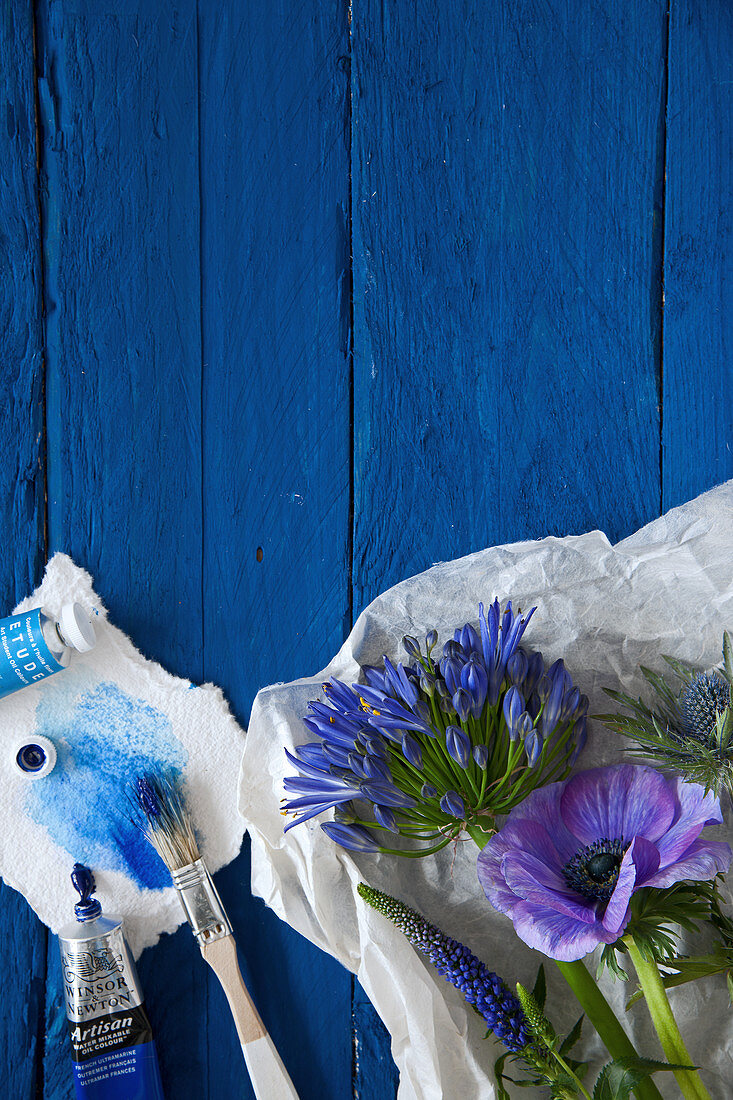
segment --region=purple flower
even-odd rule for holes
[[[729,868],[732,852],[726,843],[699,839],[703,827],[723,822],[718,798],[698,784],[687,783],[680,778],[667,779],[652,768],[633,764],[589,770],[568,780],[536,789],[511,812],[507,821],[478,857],[478,877],[491,904],[512,919],[517,934],[530,946],[560,961],[576,961],[600,944],[615,942],[623,933],[630,916],[629,903],[634,891],[643,887],[664,888],[682,880],[707,880]]]

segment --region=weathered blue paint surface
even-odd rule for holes
[[[499,541],[601,527],[618,538],[666,508],[733,474],[731,378],[731,101],[733,17],[716,1],[656,0],[588,2],[581,20],[572,0],[464,1],[278,0],[265,6],[225,0],[6,0],[0,21],[0,69],[6,76],[0,121],[0,251],[3,258],[0,507],[7,549],[0,573],[1,613],[30,590],[48,553],[61,548],[89,569],[114,618],[144,652],[182,676],[221,682],[243,723],[258,687],[322,667],[365,602],[389,584],[430,564]],[[303,1099],[391,1100],[397,1088],[386,1036],[362,992],[342,969],[289,930],[249,894],[247,850],[216,879],[240,940],[243,970]],[[203,969],[186,928],[144,954],[139,969],[156,1029],[167,1094],[180,1100],[252,1095],[219,987]],[[0,935],[17,948],[3,960],[0,1087],[13,1098],[68,1099],[71,1087],[56,949],[20,897],[1,888]]]

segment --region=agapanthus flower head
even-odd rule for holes
[[[607,689],[607,693],[631,713],[608,714],[599,716],[608,726],[633,740],[637,756],[666,768],[670,768],[719,795],[726,788],[733,797],[733,655],[729,634],[725,632],[723,646],[723,663],[721,667],[701,672],[684,663],[669,657],[664,658],[673,671],[676,683],[642,666],[641,671],[655,694],[652,707],[625,694]]]
[[[286,778],[284,812],[295,816],[285,829],[342,804],[364,808],[327,833],[346,846],[365,851],[364,829],[371,829],[429,843],[424,849],[409,848],[405,854],[428,854],[458,837],[463,829],[492,832],[495,816],[506,813],[535,787],[566,776],[585,739],[587,700],[575,686],[561,659],[547,666],[542,657],[519,646],[534,609],[526,615],[494,600],[486,612],[480,604],[477,624],[466,623],[439,650],[436,631],[428,631],[423,648],[414,636],[404,638],[404,649],[412,663],[403,664],[385,655],[381,667],[364,666],[361,682],[349,685],[333,678],[323,685],[325,699],[310,703],[304,725],[319,738],[286,755],[299,774]],[[372,839],[376,849],[404,853]]]
[[[705,881],[728,869],[732,852],[727,844],[700,838],[703,827],[722,822],[720,803],[713,793],[677,777],[669,779],[653,768],[627,764],[591,770],[536,790],[510,814],[507,821],[478,856],[478,877],[491,904],[512,919],[517,934],[530,946],[559,961],[577,960],[601,944],[612,944],[622,936],[630,918],[632,895],[642,888],[663,889],[687,880]]]
[[[360,896],[394,923],[416,949],[426,955],[441,975],[463,993],[466,1000],[484,1020],[488,1028],[514,1053],[519,1053],[531,1046],[533,1036],[518,999],[496,974],[492,973],[466,946],[447,936],[438,928],[427,921],[417,912],[391,896],[360,882],[358,889]]]

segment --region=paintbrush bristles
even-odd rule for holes
[[[137,804],[144,815],[143,831],[171,872],[195,862],[201,858],[191,819],[175,784],[166,776],[146,775],[137,779],[135,785],[135,796]]]

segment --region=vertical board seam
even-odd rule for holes
[[[48,557],[48,467],[46,385],[47,366],[46,343],[46,283],[44,239],[44,224],[41,179],[42,153],[42,139],[39,82],[38,12],[36,0],[30,0],[32,35],[33,89],[35,144],[35,184],[38,226],[39,292],[37,300],[39,304],[42,340],[41,353],[41,434],[39,459],[42,465],[43,479],[43,516],[42,551],[44,564]],[[38,1100],[44,1096],[45,1087],[46,1024],[46,982],[39,1000],[39,1008],[36,1037],[35,1093]],[[48,969],[50,931],[43,927],[43,944],[44,952],[42,971],[45,976]]]
[[[354,271],[353,184],[353,0],[346,0],[348,30],[347,53],[346,136],[347,150],[347,209],[349,324],[347,351],[349,399],[349,493],[347,535],[348,597],[347,620],[349,631],[353,628],[354,612],[354,534],[355,512],[355,388]],[[352,1097],[356,1100],[358,1093],[358,1032],[354,1006],[356,977],[352,974],[350,978],[352,1081]]]
[[[353,55],[352,26],[353,6],[351,0],[347,0],[348,42],[347,87],[346,106],[347,170],[348,178],[347,211],[348,263],[349,324],[347,354],[349,398],[349,500],[347,557],[349,574],[348,595],[348,618],[349,630],[353,627],[354,607],[354,534],[355,512],[355,368],[354,293],[353,169]]]
[[[663,515],[665,508],[664,460],[664,346],[666,251],[666,202],[668,147],[669,75],[671,10],[673,0],[667,0],[664,22],[664,63],[660,144],[661,148],[661,181],[659,247],[659,332],[657,360],[659,427],[659,514]]]
[[[38,223],[39,289],[42,340],[41,355],[41,380],[42,434],[41,447],[43,470],[44,511],[43,518],[43,547],[46,558],[48,547],[48,483],[47,466],[48,462],[47,439],[46,383],[47,367],[46,342],[46,282],[44,236],[44,223],[41,180],[42,154],[42,138],[39,85],[38,48],[38,20],[36,0],[31,0],[31,12],[33,55],[33,80],[36,170],[36,199]]]
[[[200,428],[200,493],[201,568],[200,575],[201,627],[201,658],[200,669],[202,680],[206,680],[206,664],[205,657],[206,635],[205,596],[205,508],[204,477],[205,457],[204,434],[204,413],[205,401],[204,396],[205,374],[204,339],[204,280],[203,202],[202,128],[201,124],[202,110],[201,96],[202,82],[200,19],[199,4],[197,0],[195,12],[196,16],[196,70],[197,136],[197,162],[199,231],[198,238],[199,282],[199,331],[200,353],[200,399],[199,406]]]
[[[203,241],[202,130],[201,124],[202,108],[201,98],[202,80],[200,17],[199,2],[196,0],[195,11],[196,75],[196,121],[198,208],[199,223],[198,232],[199,290],[199,337],[200,355],[199,420],[200,442],[199,446],[200,482],[200,634],[201,653],[199,668],[202,682],[206,680],[206,649],[205,582],[205,507],[204,476],[205,451],[204,444],[204,331]],[[204,1009],[204,1019],[209,1022],[210,984],[213,978],[207,967],[203,990],[205,1002]],[[207,1040],[205,1046],[206,1067],[205,1074],[207,1096],[210,1097],[210,1032],[207,1026]]]

